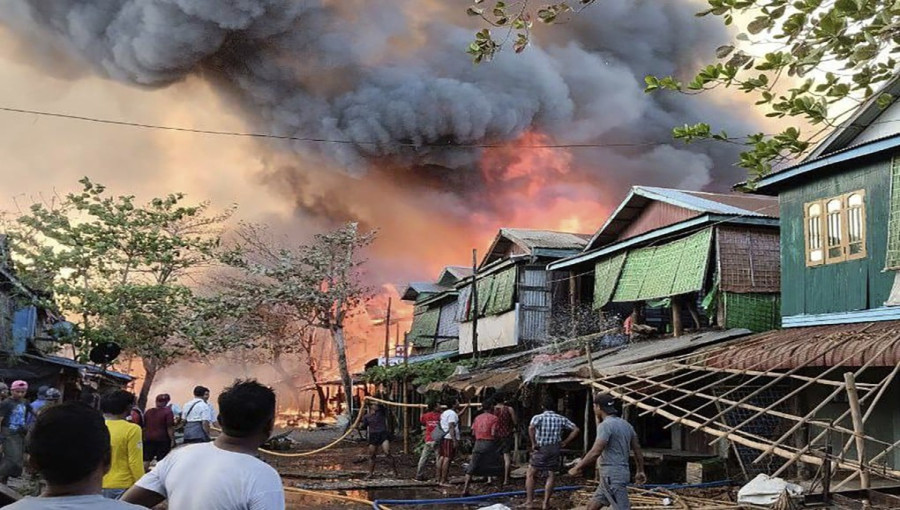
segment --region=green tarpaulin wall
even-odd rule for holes
[[[724,292],[722,296],[725,309],[725,328],[745,328],[755,332],[762,332],[780,328],[781,323],[780,304],[780,294],[748,293],[738,293]]]
[[[414,316],[410,331],[408,334],[410,342],[417,347],[433,347],[438,326],[440,311],[440,307],[437,306]]]
[[[512,309],[514,306],[514,297],[516,282],[516,268],[511,268],[502,272],[493,275],[493,282],[491,295],[487,306],[486,315],[495,315],[500,314]]]
[[[478,280],[476,286],[478,294],[478,307],[480,311],[479,316],[492,315],[498,315],[514,308],[515,304],[514,300],[516,284],[516,268],[512,267],[503,271],[489,275]],[[466,307],[459,315],[463,321],[471,320],[468,309],[469,303],[461,299],[468,296],[469,292],[461,291],[460,307]]]
[[[599,309],[608,304],[611,298],[626,258],[626,252],[619,255],[602,260],[595,265],[595,279],[593,309]]]
[[[712,229],[706,229],[686,238],[658,246],[643,248],[628,252],[618,280],[606,281],[605,287],[598,289],[595,284],[595,296],[611,293],[613,302],[625,302],[642,301],[663,298],[701,290],[703,285],[709,260]]]

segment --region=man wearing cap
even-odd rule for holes
[[[0,483],[6,484],[10,476],[17,477],[21,475],[24,461],[24,442],[28,427],[28,421],[33,412],[25,397],[29,385],[24,381],[18,380],[11,383],[11,397],[0,404],[0,430],[4,436],[3,447],[3,458],[0,462]]]
[[[633,427],[625,420],[619,417],[619,412],[616,406],[616,399],[610,395],[601,394],[594,397],[594,411],[600,422],[597,427],[597,438],[592,448],[579,463],[568,472],[573,476],[578,476],[584,468],[591,465],[600,457],[599,475],[600,483],[588,506],[588,510],[598,510],[606,505],[615,510],[627,510],[631,509],[627,491],[627,485],[630,479],[629,460],[629,450],[633,450],[636,464],[635,483],[640,485],[646,483],[643,458],[639,443]]]
[[[32,410],[36,413],[46,406],[58,403],[61,398],[61,393],[58,389],[50,387],[41,387],[38,393],[38,397],[31,405]]]

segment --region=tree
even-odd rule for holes
[[[360,233],[357,223],[349,223],[337,230],[316,235],[312,243],[292,248],[280,246],[272,241],[262,226],[244,225],[239,230],[236,244],[225,259],[231,266],[243,269],[250,279],[240,293],[246,306],[278,310],[298,323],[301,333],[293,336],[294,347],[305,351],[311,373],[316,377],[318,373],[312,350],[315,340],[309,328],[320,328],[329,331],[335,346],[348,409],[352,409],[352,382],[347,362],[344,326],[346,319],[369,297],[370,291],[361,281],[360,271],[364,263],[360,258],[361,251],[375,240],[375,232]],[[323,396],[319,387],[321,401]]]
[[[756,133],[738,137],[716,130],[707,122],[673,128],[673,136],[688,143],[702,138],[745,145],[738,164],[747,170],[752,180],[769,173],[774,165],[802,155],[876,92],[880,85],[895,75],[897,62],[893,56],[900,48],[900,2],[892,0],[708,0],[708,7],[697,16],[718,16],[727,27],[750,20],[736,36],[736,43],[717,48],[714,62],[702,67],[695,76],[686,82],[672,76],[646,76],[646,92],[665,90],[694,94],[718,88],[734,89],[752,95],[767,117],[794,119],[794,123],[773,134]],[[558,22],[597,2],[593,0],[575,0],[538,6],[528,0],[494,2],[489,9],[483,0],[476,0],[467,13],[506,31],[505,41],[497,41],[488,28],[479,31],[468,49],[476,63],[489,60],[514,36],[514,51],[523,51],[529,43],[534,19],[550,24]],[[887,93],[875,99],[884,108],[894,100]]]
[[[229,347],[210,333],[210,324],[216,310],[214,297],[198,295],[189,284],[196,271],[213,263],[216,259],[223,223],[232,215],[233,209],[217,214],[210,212],[208,203],[185,205],[185,195],[176,193],[138,205],[133,196],[109,196],[105,187],[83,178],[81,192],[55,198],[51,203],[36,203],[8,224],[12,251],[18,272],[31,286],[51,292],[55,304],[60,310],[74,316],[75,332],[67,338],[78,358],[84,359],[92,347],[104,342],[115,342],[121,346],[124,354],[141,358],[145,374],[139,396],[139,406],[144,407],[154,379],[160,370],[182,358],[204,356]]]

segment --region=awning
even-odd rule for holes
[[[437,331],[440,313],[440,307],[438,306],[425,310],[424,312],[414,315],[411,327],[408,334],[409,342],[418,347],[433,347]]]
[[[595,301],[600,302],[627,302],[642,301],[663,298],[701,290],[705,279],[709,258],[712,235],[712,228],[707,228],[699,232],[682,239],[657,246],[651,246],[630,251],[624,258],[624,263],[619,271],[617,267],[622,262],[615,257],[600,262],[597,267],[599,277],[595,280]]]
[[[518,370],[514,370],[498,371],[492,370],[477,373],[454,377],[446,381],[440,381],[431,383],[424,387],[424,391],[442,391],[446,389],[454,390],[462,393],[479,394],[486,389],[492,389],[498,392],[504,392],[516,390],[522,381],[521,376]]]
[[[608,304],[611,299],[624,264],[626,257],[626,253],[624,252],[615,256],[602,260],[595,265],[595,280],[593,308],[598,310]]]
[[[763,371],[784,370],[801,367],[861,366],[872,360],[871,366],[882,367],[892,367],[900,363],[900,320],[879,322],[833,325],[777,330],[750,336],[732,345],[716,349],[705,355],[701,363],[710,367],[742,370],[746,369]]]

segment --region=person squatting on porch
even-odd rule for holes
[[[529,432],[532,454],[526,477],[526,493],[527,499],[523,507],[530,508],[534,505],[535,477],[538,472],[547,473],[547,478],[542,508],[545,510],[549,508],[549,503],[555,484],[555,473],[560,468],[561,450],[565,447],[579,435],[580,429],[569,419],[556,413],[556,400],[549,397],[543,403],[543,413],[534,416],[530,423]],[[561,439],[563,430],[570,431],[565,439]]]
[[[627,491],[630,476],[629,463],[629,450],[633,450],[636,464],[635,483],[639,485],[645,484],[647,480],[644,470],[643,455],[634,429],[627,421],[619,417],[619,412],[615,406],[615,398],[604,393],[594,397],[594,411],[599,421],[596,440],[592,448],[579,463],[568,472],[573,476],[578,476],[584,468],[590,466],[600,457],[599,474],[600,483],[588,506],[588,510],[598,510],[606,505],[614,510],[631,510],[630,502]]]

